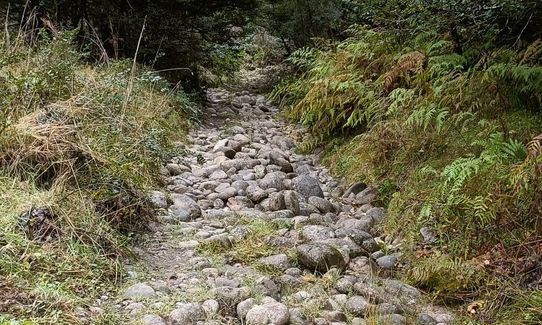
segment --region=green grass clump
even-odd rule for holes
[[[278,247],[270,244],[267,240],[270,236],[276,235],[278,230],[284,228],[280,225],[269,221],[261,220],[256,220],[240,219],[236,224],[246,228],[247,233],[243,238],[233,243],[231,247],[226,247],[222,245],[218,245],[213,243],[202,243],[198,248],[200,252],[213,256],[219,255],[224,256],[233,261],[246,264],[251,265],[264,272],[272,274],[277,273],[277,270],[263,266],[257,261],[261,258],[283,253],[287,255],[291,261],[296,260],[294,249],[285,251],[284,248]]]
[[[350,38],[337,44],[334,51],[303,49],[296,52],[288,60],[298,74],[277,87],[271,96],[284,107],[286,116],[305,125],[313,134],[300,148],[306,151],[322,144],[325,148],[325,161],[335,173],[343,175],[351,182],[360,180],[380,186],[380,202],[389,208],[383,227],[387,232],[403,237],[414,263],[414,281],[446,297],[463,297],[467,300],[486,293],[494,275],[492,268],[498,264],[498,277],[519,276],[508,262],[511,258],[526,259],[536,253],[540,236],[542,213],[541,141],[537,135],[542,132],[542,81],[540,52],[532,53],[533,45],[515,49],[471,49],[461,54],[455,53],[452,42],[444,36],[426,33],[410,40],[398,40],[385,32],[353,27]],[[423,226],[436,230],[437,241],[428,253],[415,251],[421,243],[420,230]]]
[[[158,171],[164,159],[180,152],[177,142],[182,142],[186,131],[197,117],[197,107],[182,90],[170,88],[168,83],[151,70],[128,61],[113,61],[99,65],[90,64],[87,55],[74,49],[74,32],[40,32],[23,30],[8,42],[0,37],[0,252],[1,322],[9,319],[39,324],[77,324],[81,322],[75,311],[78,306],[88,306],[102,294],[109,292],[113,284],[123,276],[119,258],[126,250],[126,243],[134,233],[146,228],[147,221],[153,218],[154,212],[147,199],[146,192],[151,188],[160,185]],[[33,211],[46,211],[45,221],[35,218],[25,221],[22,214]]]

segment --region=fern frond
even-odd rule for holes
[[[538,38],[526,48],[524,52],[520,61],[520,64],[526,64],[535,62],[539,59],[541,54],[542,54],[542,39]]]
[[[438,40],[430,45],[427,50],[428,56],[432,57],[434,56],[438,56],[446,54],[453,52],[454,46],[453,42],[452,42],[448,40]]]
[[[527,147],[528,153],[528,157],[531,159],[535,159],[541,155],[542,153],[542,134],[539,134],[539,135],[535,137],[528,143]]]
[[[433,78],[437,78],[449,74],[453,72],[457,72],[465,70],[467,63],[467,59],[463,56],[456,53],[442,55],[430,57],[428,61],[428,74]]]
[[[393,86],[399,77],[405,74],[410,73],[414,73],[422,70],[424,64],[426,60],[426,55],[418,51],[414,51],[406,54],[400,57],[396,66],[391,70],[384,75],[384,89],[386,93],[389,93],[392,89]]]
[[[523,94],[541,96],[542,92],[542,66],[532,66],[510,63],[501,63],[499,64],[495,64],[488,68],[486,73],[488,78],[496,78],[507,82]]]

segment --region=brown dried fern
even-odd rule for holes
[[[539,134],[530,141],[527,146],[528,152],[528,159],[535,159],[539,157],[542,153],[542,134]]]
[[[522,58],[520,62],[520,64],[524,64],[535,61],[539,58],[541,53],[542,53],[542,39],[540,37],[536,40],[527,47],[523,53]]]
[[[422,69],[427,57],[425,54],[418,51],[414,51],[404,55],[398,60],[398,63],[393,69],[386,73],[384,80],[384,89],[386,93],[389,93],[392,89],[397,80],[406,73],[414,73],[419,71]]]

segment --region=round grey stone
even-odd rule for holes
[[[388,256],[384,256],[377,259],[376,262],[378,266],[384,269],[389,269],[393,268],[396,264],[397,263],[397,259],[395,256],[391,255],[386,255]]]
[[[324,198],[324,195],[320,185],[319,181],[311,176],[307,175],[301,175],[293,179],[293,187],[299,194],[307,199],[312,196],[321,197],[319,198]]]
[[[198,304],[192,303],[187,303],[183,304],[178,304],[176,309],[171,312],[169,316],[170,321],[175,325],[180,325],[195,324],[197,321],[204,320],[206,316],[204,311],[202,307]]]
[[[289,319],[290,317],[288,308],[282,303],[274,302],[276,303],[268,303],[260,305],[255,306],[249,310],[246,316],[246,324],[249,325],[285,325],[289,323]]]
[[[124,295],[123,293],[124,298],[129,299],[140,299],[153,297],[156,295],[155,291],[152,287],[147,284],[143,283],[136,283],[125,290]]]
[[[323,273],[327,272],[330,268],[335,267],[342,269],[346,267],[346,263],[344,258],[340,251],[330,245],[322,243],[311,243],[297,246],[297,251],[300,263],[306,268],[312,271],[318,271]]]

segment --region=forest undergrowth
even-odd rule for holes
[[[540,304],[542,205],[542,117],[542,41],[518,42],[512,47],[470,48],[459,53],[452,37],[431,32],[421,33],[411,39],[399,39],[392,33],[354,25],[348,32],[349,38],[329,46],[298,49],[287,61],[296,73],[274,89],[271,97],[283,107],[285,116],[308,127],[312,133],[299,148],[304,152],[324,146],[324,160],[335,173],[346,176],[347,182],[360,181],[379,186],[379,199],[389,209],[383,231],[402,238],[406,251],[403,276],[412,283],[434,294],[435,299],[447,304],[459,305],[468,322],[539,324],[542,320]],[[423,229],[434,233],[436,239],[424,242],[419,231]]]

